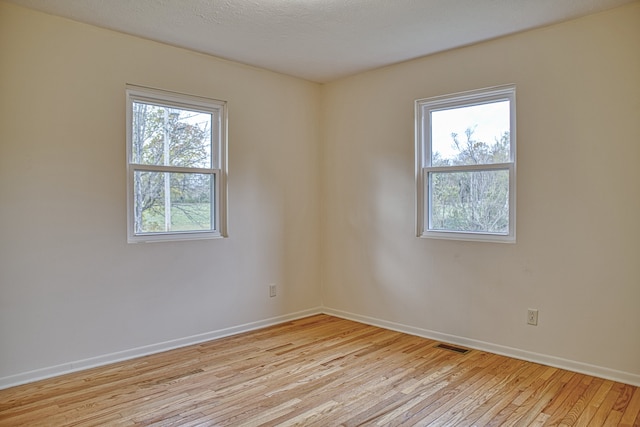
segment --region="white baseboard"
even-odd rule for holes
[[[443,342],[449,343],[532,362],[615,381],[635,386],[640,386],[640,375],[635,374],[557,357],[490,343],[443,333],[384,320],[323,307],[322,312],[326,314],[375,326]]]
[[[62,375],[135,358],[196,344],[270,326],[289,321],[321,313],[321,308],[314,308],[285,315],[200,334],[113,353],[39,369],[0,378],[0,390],[15,386]]]
[[[640,375],[630,373],[547,355],[438,332],[434,331],[324,307],[319,307],[214,331],[123,351],[39,369],[0,378],[0,390],[70,373],[179,348],[254,330],[321,313],[422,337],[524,360],[637,386],[640,386]]]

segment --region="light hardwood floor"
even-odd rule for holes
[[[640,390],[636,387],[475,350],[462,354],[437,348],[434,341],[324,315],[318,315],[259,330],[163,353],[0,391],[0,426],[106,426],[115,425],[194,426],[207,425],[252,426],[264,425],[345,426],[375,425],[466,426],[539,426],[547,425],[604,426],[640,426]]]

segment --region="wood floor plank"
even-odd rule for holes
[[[608,393],[611,389],[613,385],[613,381],[603,380],[599,388],[594,395],[586,408],[582,412],[576,421],[574,425],[576,427],[587,427],[595,415],[597,411],[600,406],[604,401]]]
[[[559,415],[563,417],[559,425],[562,427],[575,426],[580,415],[584,413],[589,403],[605,380],[598,378],[593,379],[587,376],[586,376],[582,383],[586,386],[580,388],[580,393],[575,395],[572,400],[574,403],[572,408],[567,411],[563,411]]]
[[[495,376],[497,383],[489,390],[479,390],[479,395],[472,404],[468,406],[467,413],[460,419],[451,424],[460,427],[467,426],[473,423],[482,423],[482,419],[488,420],[503,407],[501,402],[507,402],[513,399],[517,394],[518,387],[522,386],[527,382],[532,382],[542,367],[535,365],[531,365],[521,361],[515,361],[519,363],[512,372],[507,372]]]
[[[12,388],[0,391],[0,426],[7,426],[214,426],[442,426],[541,426],[552,425],[640,427],[640,390],[636,387],[475,350],[463,354],[436,347],[435,341],[325,315],[317,315],[196,345]]]
[[[404,425],[428,425],[430,424],[439,425],[443,422],[449,423],[449,419],[446,415],[453,416],[458,411],[463,409],[464,407],[461,403],[471,394],[479,389],[494,377],[492,373],[488,373],[483,369],[474,370],[472,368],[465,377],[461,376],[457,382],[457,386],[449,391],[441,391],[430,396],[434,397],[439,396],[438,400],[428,399],[423,399],[418,403],[414,405],[402,415]],[[501,358],[495,358],[494,362],[487,367],[491,370],[495,367],[503,364],[504,360]],[[449,386],[454,385],[453,381]],[[428,387],[425,391],[429,391]]]
[[[474,424],[485,426],[498,425],[505,423],[514,411],[521,407],[530,414],[532,420],[539,414],[546,403],[560,387],[561,374],[557,376],[557,371],[552,367],[539,377],[535,377],[516,388],[511,387],[506,389],[504,393],[499,400],[492,402],[493,404],[481,417],[475,420]],[[523,421],[522,425],[527,425]],[[543,376],[546,372],[547,376]]]
[[[563,423],[568,423],[572,425],[579,414],[571,414],[572,409],[582,397],[586,396],[586,391],[595,378],[585,375],[577,374],[571,383],[567,384],[564,390],[558,395],[557,404],[555,409],[546,409],[542,411],[550,416],[546,423],[547,425],[563,425]],[[553,404],[549,404],[549,408],[553,408]]]
[[[612,387],[607,394],[606,398],[603,402],[599,407],[594,416],[588,425],[591,427],[599,427],[604,426],[609,415],[613,410],[613,406],[617,400],[620,393],[624,388],[624,384],[618,383],[614,383]]]
[[[635,388],[633,395],[626,408],[620,421],[620,427],[632,427],[636,419],[640,414],[640,389]]]

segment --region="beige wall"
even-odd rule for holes
[[[319,183],[318,138],[320,85],[19,8],[0,1],[0,378],[86,359],[91,359],[147,346],[319,308]],[[229,101],[229,239],[145,244],[126,244],[125,93],[126,82]],[[269,299],[268,283],[278,284],[278,297]]]
[[[338,313],[449,337],[457,341],[527,357],[557,363],[588,371],[593,364],[604,369],[597,372],[613,377],[623,371],[629,381],[640,382],[640,137],[640,2],[627,7],[365,73],[326,85],[323,92],[325,124],[323,144],[324,184],[323,303]],[[417,239],[415,235],[413,103],[414,99],[510,83],[517,84],[517,244],[504,244]],[[527,307],[540,309],[538,327],[526,324]]]
[[[219,331],[228,332],[307,312],[324,311],[531,358],[640,383],[640,221],[640,146],[636,129],[640,119],[640,4],[365,73],[323,86],[0,3],[0,386],[82,366],[77,361],[105,362]],[[419,239],[415,237],[413,99],[507,83],[517,84],[518,132],[518,242],[513,245]],[[126,244],[124,92],[126,82],[226,100],[229,106],[229,239],[220,240],[142,244]],[[526,308],[540,309],[539,327],[526,326]],[[278,283],[278,297],[269,299],[267,284]]]

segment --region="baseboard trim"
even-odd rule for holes
[[[426,338],[471,348],[554,367],[640,387],[640,375],[562,358],[523,350],[453,335],[393,322],[334,309],[323,307],[322,312],[326,314],[375,326]]]
[[[30,371],[0,378],[0,390],[45,379],[158,353],[178,348],[189,346],[298,319],[321,313],[404,333],[493,353],[607,379],[640,387],[640,375],[533,352],[439,332],[325,307],[319,307],[293,313],[191,336],[76,361]]]
[[[289,314],[275,317],[191,336],[108,354],[30,371],[0,378],[0,390],[62,375],[132,359],[205,342],[286,322],[322,313],[322,309],[318,307]]]

